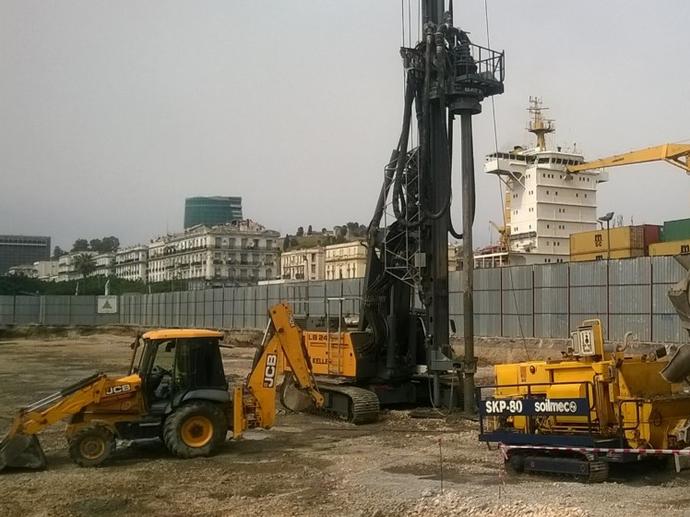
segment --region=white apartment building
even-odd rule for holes
[[[48,260],[44,261],[37,261],[33,263],[34,268],[36,271],[36,277],[41,280],[48,281],[55,281],[57,277],[58,273],[58,260]]]
[[[97,254],[94,258],[96,268],[92,276],[100,276],[107,277],[115,275],[115,252],[108,252],[104,253]]]
[[[325,277],[325,251],[323,247],[310,248],[287,251],[282,253],[280,259],[281,270],[280,271],[280,277],[285,280],[323,280]]]
[[[8,276],[12,276],[32,278],[37,278],[37,271],[33,264],[22,264],[18,265],[12,266],[8,269],[7,274]]]
[[[556,131],[552,121],[543,118],[541,103],[538,99],[530,99],[531,105],[529,110],[532,115],[528,130],[537,136],[537,146],[530,149],[516,148],[508,152],[499,152],[488,155],[485,164],[485,172],[497,175],[506,186],[508,194],[506,198],[506,224],[510,236],[509,247],[503,254],[508,256],[509,260],[504,261],[493,252],[491,258],[492,262],[518,264],[552,263],[567,261],[569,257],[569,236],[573,233],[597,229],[597,188],[599,183],[607,181],[608,177],[604,171],[595,170],[572,174],[567,172],[566,167],[584,162],[583,156],[574,151],[562,151],[560,147],[556,149],[547,149],[545,135]],[[474,261],[481,260],[482,256],[476,256]]]
[[[458,271],[462,269],[462,247],[458,245],[450,244],[448,246],[448,272]]]
[[[359,241],[354,241],[345,243],[330,245],[325,247],[325,280],[332,280],[364,277],[366,273],[367,249],[365,245]]]
[[[45,260],[43,261],[36,261],[30,264],[24,264],[10,267],[8,271],[8,275],[18,276],[22,276],[30,278],[36,278],[45,281],[53,281],[56,279],[58,270],[58,260]]]
[[[200,225],[192,227],[180,233],[167,235],[154,240],[149,244],[148,263],[148,282],[158,282],[182,279],[199,286],[213,283],[239,285],[244,284],[254,284],[261,280],[276,278],[278,274],[279,232],[270,230],[251,220],[238,220],[230,223],[211,227]]]
[[[147,281],[148,265],[148,246],[144,245],[134,245],[117,251],[115,255],[115,263],[114,268],[116,277],[132,281]]]
[[[83,254],[88,255],[95,258],[98,254],[97,252],[89,251],[80,251],[76,252],[72,252],[59,257],[58,262],[58,272],[56,281],[66,281],[79,280],[83,278],[82,274],[76,270],[76,257]]]

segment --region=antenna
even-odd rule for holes
[[[526,130],[536,135],[537,139],[537,149],[542,151],[546,150],[546,144],[545,135],[555,131],[554,119],[545,119],[542,112],[549,109],[543,106],[541,98],[529,96],[529,106],[527,110],[530,114],[530,119]]]

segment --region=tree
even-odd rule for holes
[[[72,251],[74,252],[87,251],[89,248],[89,244],[87,240],[82,238],[80,238],[75,241],[72,247]]]
[[[62,256],[66,254],[67,254],[67,252],[63,250],[58,246],[55,246],[54,248],[53,255],[52,259],[57,259]]]
[[[287,251],[290,246],[290,237],[287,233],[283,241],[283,245],[282,247],[283,251]]]
[[[304,236],[304,229],[301,225],[300,227],[298,227],[296,234],[297,237],[300,237]]]
[[[94,258],[89,254],[85,253],[81,253],[74,258],[74,269],[83,276],[84,280],[89,275],[94,272],[96,268],[96,264]]]
[[[321,234],[325,235],[329,232],[328,231],[326,227],[323,227],[321,230]]]
[[[118,238],[114,236],[110,236],[106,237],[103,237],[101,241],[101,249],[97,251],[106,252],[113,252],[117,250],[120,246],[120,242]]]
[[[90,250],[98,252],[102,252],[102,243],[101,239],[91,239],[89,242],[89,246]]]
[[[313,233],[312,225],[308,225],[307,234],[308,235],[312,235]]]

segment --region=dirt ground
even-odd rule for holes
[[[285,515],[347,515],[373,517],[405,515],[434,516],[459,515],[497,516],[666,515],[690,515],[690,473],[652,472],[645,469],[613,469],[611,481],[597,485],[582,484],[560,478],[525,476],[517,478],[505,475],[498,453],[477,442],[477,425],[453,415],[425,419],[413,418],[409,410],[388,410],[377,425],[357,426],[304,414],[280,414],[277,426],[269,431],[249,431],[243,441],[228,442],[216,457],[191,460],[175,460],[158,442],[122,448],[108,465],[97,469],[80,468],[69,460],[61,424],[48,429],[40,437],[50,465],[46,471],[6,471],[0,474],[0,516],[93,515]],[[87,336],[67,336],[51,339],[22,338],[0,341],[0,428],[4,433],[16,408],[99,370],[122,374],[128,365],[130,336],[100,334]],[[242,346],[223,351],[227,371],[238,379],[248,372],[254,349]]]

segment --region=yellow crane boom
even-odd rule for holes
[[[567,166],[568,173],[575,173],[600,168],[660,161],[664,161],[680,168],[690,175],[690,144],[675,144],[670,143],[603,158],[576,165]]]

